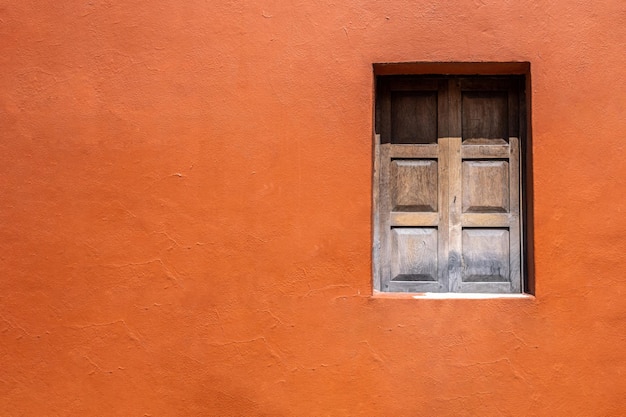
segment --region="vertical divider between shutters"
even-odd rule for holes
[[[458,79],[451,78],[448,82],[449,124],[448,152],[449,158],[448,188],[449,210],[449,233],[448,274],[450,292],[459,292],[462,288],[462,219],[461,215],[462,205],[461,147],[462,137],[462,105],[460,85]]]
[[[447,138],[448,142],[448,146],[449,172],[448,176],[449,196],[449,246],[448,263],[449,285],[450,291],[457,292],[461,291],[462,279],[462,240],[461,205],[462,199],[461,176],[461,161],[460,157],[461,145],[461,138],[455,137]]]
[[[448,271],[449,237],[449,187],[448,183],[449,169],[449,108],[447,88],[447,81],[442,80],[439,82],[438,97],[438,197],[439,198],[438,205],[439,218],[438,227],[438,278],[440,285],[440,291],[445,292],[450,291],[450,287]]]
[[[449,195],[448,177],[449,171],[449,142],[450,138],[442,137],[438,141],[438,178],[439,188],[438,192],[439,200],[438,245],[438,278],[441,287],[439,291],[448,292],[450,287],[448,268],[449,240]]]

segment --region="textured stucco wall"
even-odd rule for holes
[[[68,1],[0,1],[0,416],[626,416],[626,76],[626,7],[623,1],[498,1],[492,0],[404,1]],[[532,69],[536,300],[405,300],[371,298],[372,63],[392,61],[530,61]]]

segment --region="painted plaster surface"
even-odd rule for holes
[[[0,416],[626,416],[626,137],[626,6],[623,1],[272,1],[0,1]],[[530,61],[532,74],[536,298],[469,300],[371,298],[372,63],[396,61]]]

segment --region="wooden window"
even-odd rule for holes
[[[524,254],[523,165],[522,150],[526,145],[526,122],[525,77],[521,75],[497,76],[391,76],[377,76],[376,109],[374,206],[374,287],[378,291],[399,292],[437,292],[518,293],[526,291]]]

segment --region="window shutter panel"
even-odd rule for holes
[[[451,280],[451,290],[457,292],[496,293],[521,292],[520,250],[519,129],[518,95],[511,80],[484,80],[460,79],[454,96],[459,105],[457,116],[461,125],[461,138],[455,138],[454,146],[459,150],[455,153],[453,166],[459,175],[455,177],[453,210],[459,214],[456,218],[460,226],[454,231],[456,247],[460,255],[459,271]]]
[[[435,292],[448,291],[447,274],[445,270],[447,259],[446,241],[447,228],[441,228],[446,222],[447,213],[445,189],[439,184],[446,168],[447,158],[445,150],[437,143],[440,136],[439,127],[443,125],[439,116],[445,112],[446,103],[442,80],[397,80],[383,86],[381,120],[383,128],[382,137],[376,137],[378,165],[380,169],[379,204],[380,253],[378,266],[380,286],[383,291],[402,292]]]

